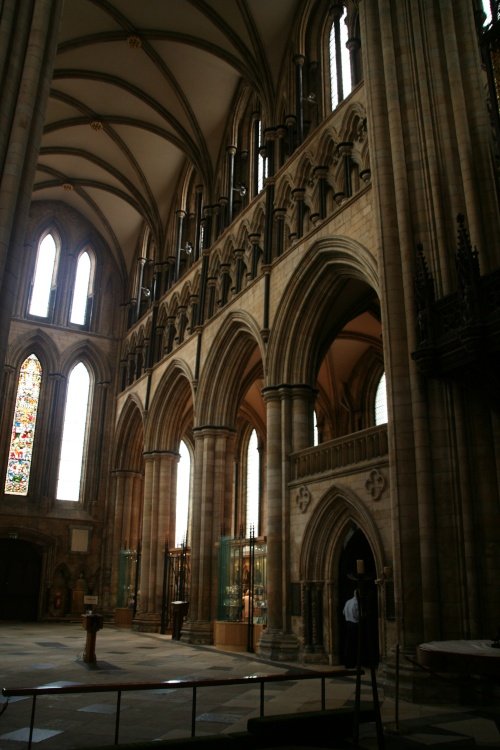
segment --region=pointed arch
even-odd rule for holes
[[[268,385],[284,382],[306,383],[314,386],[317,366],[322,353],[321,348],[325,339],[325,331],[338,329],[347,319],[369,303],[369,298],[378,292],[378,276],[376,260],[366,247],[346,237],[333,237],[319,241],[313,246],[304,262],[292,278],[283,294],[269,341],[268,355],[272,368],[268,375]]]
[[[142,404],[138,400],[135,395],[128,396],[120,414],[115,432],[116,438],[114,445],[114,455],[112,459],[112,464],[116,470],[125,470],[142,472],[143,468],[144,436],[144,421]]]
[[[236,415],[242,392],[242,382],[246,383],[245,374],[246,367],[253,366],[253,360],[258,356],[265,371],[265,349],[257,322],[248,314],[241,311],[232,313],[226,318],[213,342],[200,378],[197,397],[201,409],[197,416],[199,425],[215,424],[223,426],[234,426],[236,422]]]
[[[146,418],[145,435],[145,451],[150,452],[158,450],[164,450],[177,451],[181,440],[186,432],[192,428],[194,406],[193,375],[186,363],[179,359],[175,359],[163,375],[154,395]]]
[[[333,485],[319,500],[305,529],[299,564],[300,576],[301,580],[321,581],[330,580],[333,573],[338,567],[343,540],[346,536],[352,523],[360,528],[369,542],[374,558],[377,571],[382,571],[385,563],[382,540],[374,520],[356,494],[349,489]]]

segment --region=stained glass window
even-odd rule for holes
[[[42,367],[37,357],[32,353],[23,363],[20,370],[9,454],[5,484],[5,494],[27,495],[32,457],[32,453],[42,374]]]

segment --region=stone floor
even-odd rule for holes
[[[267,684],[265,688],[265,715],[320,709],[321,705],[321,680],[299,681],[293,678],[298,672],[315,668],[266,661],[253,654],[230,653],[209,647],[189,646],[162,635],[138,633],[108,625],[97,634],[96,665],[87,665],[82,658],[86,635],[79,623],[43,623],[21,624],[0,622],[0,688],[15,688],[45,685],[110,685],[114,683],[240,677],[253,674],[288,674],[291,680]],[[474,747],[500,748],[500,730],[490,710],[452,705],[440,706],[416,705],[400,701],[396,725],[394,700],[384,695],[383,685],[379,685],[386,748],[390,750],[398,748],[450,748]],[[37,699],[32,746],[52,750],[93,747],[114,740],[117,697],[115,691],[77,694],[41,696]],[[119,737],[122,742],[190,736],[191,729],[192,690],[178,689],[122,693]],[[196,735],[244,731],[249,717],[258,715],[260,693],[258,684],[198,688],[195,718]],[[32,703],[31,698],[7,698],[0,697],[0,750],[27,748]],[[326,682],[326,708],[353,705],[355,678],[340,676]],[[375,727],[369,724],[360,731],[360,748],[377,749]],[[372,696],[370,681],[363,677],[361,701],[370,703]]]

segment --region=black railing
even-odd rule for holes
[[[191,726],[191,737],[195,737],[195,728],[197,704],[197,692],[200,688],[217,687],[232,685],[245,685],[260,684],[260,697],[259,716],[264,717],[264,687],[266,683],[319,679],[321,684],[321,709],[326,710],[326,693],[325,680],[357,675],[355,670],[339,669],[335,670],[264,675],[255,674],[241,677],[227,678],[208,680],[169,680],[156,682],[122,683],[57,686],[47,686],[27,688],[2,688],[3,697],[32,697],[32,703],[28,742],[28,750],[32,747],[37,698],[41,696],[96,693],[117,693],[115,720],[114,745],[118,745],[119,739],[121,702],[122,693],[135,691],[192,689]]]

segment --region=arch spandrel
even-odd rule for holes
[[[360,528],[370,545],[374,558],[377,571],[382,571],[384,564],[383,544],[377,526],[361,500],[351,490],[333,485],[319,501],[305,529],[299,563],[300,580],[313,580],[317,581],[329,579],[337,568],[344,538],[350,526],[353,522]]]
[[[192,428],[194,407],[193,375],[186,363],[176,358],[163,374],[152,399],[146,415],[144,450],[148,452],[168,450],[177,450],[181,439],[186,432]]]
[[[60,364],[61,372],[67,374],[75,363],[79,360],[90,366],[96,383],[111,383],[111,370],[108,362],[99,349],[90,342],[86,341],[76,343],[65,350],[61,358]]]
[[[270,334],[268,352],[269,369],[266,385],[270,386],[286,383],[302,383],[314,386],[317,366],[322,353],[319,347],[325,339],[325,325],[332,327],[332,336],[350,316],[357,313],[356,304],[361,304],[366,295],[379,292],[377,265],[374,257],[366,247],[346,237],[333,237],[320,241],[311,247],[304,262],[297,270],[284,290]]]
[[[6,366],[11,366],[15,371],[29,354],[34,353],[40,361],[44,372],[56,372],[60,354],[53,340],[41,330],[37,330],[27,337],[23,332],[12,344],[9,348],[6,358]]]
[[[237,413],[243,395],[241,390],[245,381],[245,374],[249,366],[254,367],[253,361],[257,355],[262,363],[262,368],[265,372],[265,347],[256,321],[248,314],[242,311],[229,314],[211,345],[210,350],[201,372],[196,400],[202,405],[196,416],[197,426],[211,425],[234,427]]]

